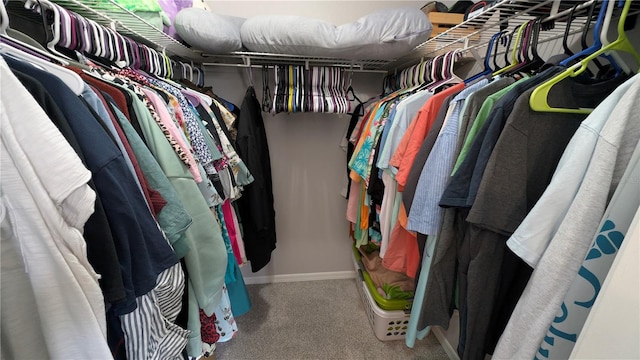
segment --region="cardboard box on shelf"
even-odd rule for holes
[[[451,13],[435,12],[431,12],[427,14],[430,21],[432,23],[433,29],[430,37],[432,38],[437,36],[454,27],[464,21],[464,14]],[[462,27],[455,30],[455,33],[451,34],[460,37],[469,35],[476,31],[474,28],[462,28]],[[476,35],[472,36],[472,40],[477,37]]]

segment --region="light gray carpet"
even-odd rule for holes
[[[412,359],[427,360],[449,359],[435,337],[431,334],[411,349],[405,345],[404,340],[380,341],[375,336],[356,288],[355,279],[339,280],[281,283],[248,286],[253,307],[250,312],[236,319],[239,331],[230,342],[217,344],[216,354],[217,360],[247,360],[260,359],[295,360],[299,359],[372,360]]]

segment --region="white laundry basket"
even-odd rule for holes
[[[374,332],[377,338],[383,341],[404,339],[408,328],[409,319],[410,315],[404,311],[398,310],[388,311],[380,309],[375,302],[364,282],[361,274],[358,270],[359,277],[356,280],[357,287]]]

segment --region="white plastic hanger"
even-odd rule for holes
[[[0,1],[0,34],[2,35],[6,35],[6,29],[8,28],[9,24],[9,20],[8,15],[6,11],[6,9],[4,5],[4,2]]]
[[[9,45],[0,43],[0,53],[10,55],[27,61],[43,70],[47,71],[61,79],[76,95],[80,96],[84,90],[85,84],[79,75],[67,69],[15,48]],[[0,6],[1,28],[2,36],[8,38],[33,51],[44,55],[55,60],[64,65],[69,65],[64,59],[58,58],[52,54],[44,53],[39,49],[15,39],[6,36],[6,29],[9,25],[9,20],[3,2]]]
[[[604,47],[610,44],[608,37],[608,32],[610,25],[613,13],[614,8],[617,1],[611,0],[608,4],[603,23],[602,30],[600,34],[600,39],[603,47]],[[613,57],[615,61],[620,67],[624,72],[628,74],[632,72],[632,71],[622,58],[619,53],[615,51],[611,51],[606,54]]]
[[[27,9],[35,9],[40,12],[46,11],[40,7],[43,6],[49,9],[53,12],[54,17],[52,26],[53,38],[47,45],[48,50],[54,54],[64,58],[67,57],[63,54],[59,53],[55,48],[55,46],[60,40],[60,16],[59,9],[56,5],[52,3],[47,0],[40,0],[36,1],[32,0],[26,0],[24,7]]]
[[[184,78],[189,80],[190,81],[192,80],[193,74],[193,69],[190,64],[186,64],[185,62],[184,66],[187,70],[188,68],[188,74],[186,71]]]
[[[84,81],[80,77],[80,76],[72,71],[52,63],[46,61],[42,59],[5,44],[0,44],[0,53],[4,54],[13,55],[13,56],[24,60],[43,70],[44,70],[54,75],[64,82],[77,96],[81,95],[84,89],[85,85]]]

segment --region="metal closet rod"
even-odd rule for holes
[[[277,65],[262,65],[250,64],[252,65],[244,64],[238,64],[216,63],[209,63],[205,62],[200,65],[205,66],[217,66],[224,67],[253,68],[261,68],[265,66],[270,69],[272,69]],[[331,67],[344,67],[346,72],[363,73],[387,73],[387,70],[363,69],[358,69],[354,68],[350,65],[342,64],[328,64],[324,66]],[[308,67],[304,64],[297,64],[294,66],[303,66]],[[292,64],[280,64],[283,65],[294,65]],[[314,66],[310,64],[309,66]]]

